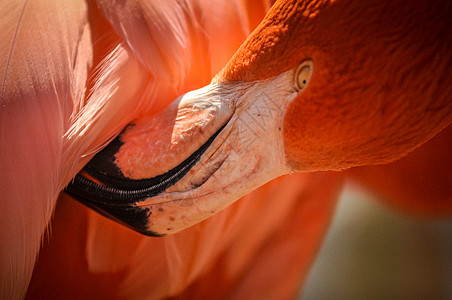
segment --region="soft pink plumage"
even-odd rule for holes
[[[383,179],[395,167],[402,182],[416,169],[411,157],[427,161],[433,148],[443,155],[449,151],[450,129],[397,165],[360,169],[346,173],[302,173],[278,179],[253,192],[216,215],[177,234],[161,238],[144,237],[95,213],[60,192],[91,158],[134,119],[158,113],[179,95],[207,84],[224,65],[259,22],[272,1],[151,0],[111,1],[98,0],[44,1],[36,2],[24,0],[1,4],[0,29],[0,67],[0,193],[3,214],[0,220],[0,299],[23,298],[31,281],[27,297],[120,298],[213,297],[246,298],[290,298],[296,293],[318,248],[329,223],[344,177],[351,174],[386,192],[390,200],[401,199],[399,206],[430,215],[451,214],[448,185],[436,195],[438,202],[429,202],[428,191],[433,185],[421,179],[430,174],[419,172],[420,190],[427,191],[424,195],[410,194],[403,188]],[[256,35],[258,43],[245,44],[218,79],[224,78],[259,81],[270,76],[263,64],[252,64],[262,58],[272,65],[271,74],[287,70],[295,57],[285,57],[285,66],[270,55],[287,28],[278,23],[284,18],[275,13],[273,21],[279,26],[261,26],[262,31]],[[438,107],[429,107],[431,117],[447,115],[424,132],[414,130],[402,152],[393,154],[390,147],[384,148],[382,160],[386,162],[401,156],[429,138],[449,123],[450,102]],[[300,14],[304,21],[314,19],[322,9],[332,14],[341,11],[340,3],[324,1],[287,1],[279,6],[284,17],[284,5],[306,4],[308,15]],[[426,87],[446,99],[440,83]],[[326,32],[311,41],[322,43],[324,36],[334,42],[334,33]],[[327,151],[319,156],[327,162],[322,169],[333,168]],[[446,72],[450,65],[450,57],[445,57],[445,62],[435,60]],[[320,103],[310,111],[314,117],[323,103],[321,99],[316,99]],[[330,125],[345,124],[344,120],[331,119],[330,123],[321,123]],[[437,165],[451,165],[448,160],[437,157]],[[296,106],[292,111],[292,121],[296,123],[298,110]],[[320,14],[320,20],[330,25],[328,15]],[[374,141],[381,142],[381,132],[376,129]],[[289,46],[274,53],[296,51]],[[357,163],[352,161],[336,168],[345,168]],[[340,33],[348,34],[346,21]],[[322,144],[315,144],[312,149],[325,149]],[[449,45],[446,40],[439,48],[443,50]],[[337,127],[331,136],[340,137]],[[250,66],[259,72],[247,73]],[[391,86],[387,94],[399,90]],[[354,144],[349,149],[363,151]],[[384,108],[378,117],[385,118]],[[408,112],[416,111],[407,104]],[[352,111],[344,108],[344,115]],[[298,143],[306,140],[293,138]]]

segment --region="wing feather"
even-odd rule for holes
[[[87,26],[86,7],[85,2],[76,0],[63,2],[48,0],[41,1],[3,1],[0,10],[0,40],[3,41],[0,46],[0,195],[2,205],[2,215],[0,219],[0,283],[0,299],[22,298],[25,294],[41,242],[41,238],[49,222],[59,191],[59,183],[63,135],[69,124],[69,117],[75,104],[82,102],[85,89],[85,83],[91,62],[91,48],[89,27]]]

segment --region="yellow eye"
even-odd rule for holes
[[[307,59],[300,63],[295,73],[295,88],[298,92],[299,91],[303,90],[308,84],[312,74],[313,70],[313,62],[311,59]]]

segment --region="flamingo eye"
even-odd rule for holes
[[[310,58],[306,60],[302,61],[298,67],[295,73],[295,80],[294,84],[297,91],[300,91],[304,89],[308,84],[312,74],[313,70],[313,62]]]

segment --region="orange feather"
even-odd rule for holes
[[[0,61],[0,193],[4,212],[0,221],[0,298],[88,298],[252,298],[293,298],[305,278],[330,221],[344,178],[349,175],[387,196],[390,203],[405,210],[430,216],[451,215],[449,177],[450,127],[431,141],[395,164],[354,169],[346,172],[301,173],[276,179],[212,217],[177,234],[161,238],[144,237],[101,216],[60,193],[82,167],[130,122],[154,116],[179,95],[207,84],[213,76],[216,83],[261,83],[292,69],[308,58],[314,62],[314,71],[308,86],[290,102],[282,125],[285,158],[291,171],[339,170],[356,166],[387,163],[406,155],[452,123],[452,87],[448,80],[452,71],[451,3],[439,0],[430,3],[421,1],[278,1],[270,8],[270,1],[209,1],[205,0],[158,2],[153,0],[115,1],[74,0],[62,2],[15,1],[1,6]],[[413,171],[421,184],[411,183]],[[54,213],[49,234],[45,233]],[[263,21],[259,23],[267,9],[271,9]]]

